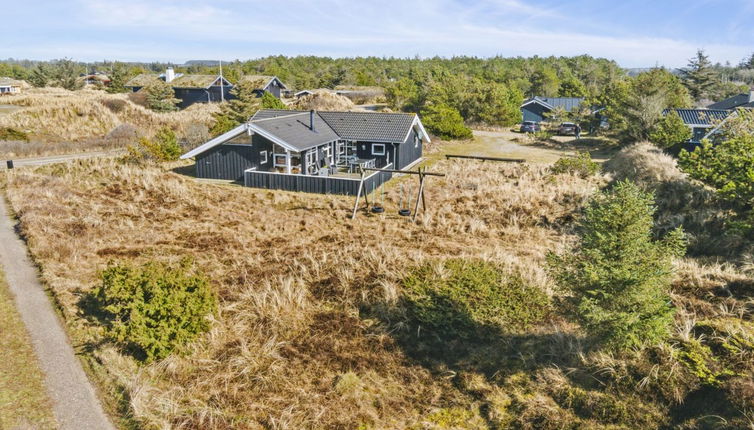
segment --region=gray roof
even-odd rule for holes
[[[301,151],[326,143],[334,141],[339,139],[339,137],[318,114],[314,114],[314,131],[310,126],[310,116],[309,112],[290,111],[280,111],[289,113],[263,118],[259,118],[255,115],[249,123],[252,130],[257,132],[262,135],[268,134],[273,138],[269,140],[275,141],[275,137],[286,144],[282,146],[289,146],[295,151]]]
[[[364,112],[347,112],[317,111],[315,116],[320,116],[332,129],[342,139],[373,142],[402,143],[411,130],[416,114],[394,113]],[[265,110],[260,110],[252,117],[252,121],[267,118],[277,117],[295,112],[302,113],[307,111]]]
[[[545,97],[535,96],[524,101],[522,106],[532,102],[538,103],[551,109],[561,107],[567,111],[571,111],[578,108],[584,101],[584,98],[560,97]]]
[[[747,107],[754,101],[753,94],[747,93],[745,94],[740,94],[733,96],[721,101],[712,104],[707,107],[709,109],[734,109],[738,107]]]
[[[710,127],[715,125],[726,118],[731,112],[730,110],[708,109],[671,109],[679,115],[686,125],[710,126]],[[664,111],[664,115],[671,111],[670,109]]]
[[[310,127],[311,111],[265,109],[259,111],[247,122],[203,144],[182,155],[182,159],[191,158],[246,132],[255,133],[291,151],[299,152],[341,139],[385,143],[403,143],[415,124],[423,139],[431,141],[416,114],[360,112],[313,112],[314,130]]]

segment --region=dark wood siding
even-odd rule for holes
[[[242,180],[244,171],[249,168],[258,167],[259,159],[259,155],[252,145],[221,145],[197,156],[196,161],[196,176],[200,178],[234,180]]]
[[[219,102],[223,99],[228,100],[229,91],[233,88],[227,85],[222,88],[225,93],[221,94],[221,88],[218,84],[207,89],[195,88],[178,88],[174,89],[175,97],[180,100],[178,107],[183,109],[195,103]]]
[[[281,88],[278,84],[278,82],[276,79],[272,79],[274,80],[264,89],[269,92],[276,97],[279,98],[281,97]]]
[[[398,145],[397,146],[396,165],[397,169],[401,169],[409,165],[418,159],[421,158],[423,149],[423,143],[420,138],[416,141],[418,137],[414,129],[409,134],[409,135],[406,141]]]
[[[358,191],[360,180],[334,177],[278,174],[253,171],[245,171],[244,176],[244,185],[250,187],[277,190],[325,194],[356,195]],[[378,172],[366,178],[364,182],[364,194],[377,189],[383,183],[391,179],[392,174],[387,172]]]
[[[230,143],[220,145],[201,154],[196,157],[196,175],[200,178],[234,180],[242,180],[244,170],[254,168],[261,171],[267,171],[273,169],[272,148],[272,142],[257,134],[250,136],[244,134],[233,139]],[[267,152],[267,161],[263,163],[262,151]]]
[[[356,147],[356,154],[358,158],[369,159],[373,158],[376,159],[376,167],[381,168],[389,163],[394,163],[392,149],[393,145],[390,143],[368,142],[358,141]],[[385,148],[385,154],[387,155],[381,156],[372,154],[373,146],[375,145],[383,145]],[[390,160],[388,161],[388,153]]]
[[[550,110],[541,105],[537,103],[531,103],[521,109],[523,116],[523,121],[529,121],[540,122],[544,120],[545,118],[544,114]]]

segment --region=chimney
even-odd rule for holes
[[[168,67],[166,70],[165,77],[165,82],[168,83],[172,82],[172,79],[173,81],[175,77],[175,73],[172,67]]]
[[[315,128],[314,122],[315,110],[311,110],[310,113],[310,130],[312,131],[316,131]]]

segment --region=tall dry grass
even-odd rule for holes
[[[223,301],[212,331],[180,355],[137,370],[133,362],[110,347],[95,352],[113,380],[127,391],[135,418],[147,427],[214,428],[352,428],[360,422],[379,428],[401,428],[414,422],[426,412],[464,394],[405,355],[383,321],[361,318],[359,310],[363,305],[396,303],[400,294],[400,278],[406,267],[428,259],[464,256],[493,260],[519,270],[528,281],[550,291],[550,283],[540,265],[547,250],[561,246],[567,238],[559,232],[563,222],[594,190],[598,183],[568,176],[555,183],[545,180],[546,168],[444,161],[438,168],[448,170],[448,178],[427,183],[428,211],[414,224],[397,215],[398,188],[393,188],[386,198],[388,216],[361,215],[354,221],[348,220],[352,198],[288,193],[203,184],[157,168],[140,168],[105,159],[15,172],[9,177],[7,191],[36,260],[44,267],[43,275],[61,304],[78,342],[98,342],[98,330],[82,316],[77,305],[80,295],[97,284],[97,273],[111,260],[173,260],[190,255],[209,276]],[[416,190],[413,178],[403,178],[407,189]]]
[[[145,428],[250,429],[541,428],[544,422],[553,428],[654,427],[687,420],[673,418],[669,412],[703,386],[680,359],[685,339],[698,338],[701,321],[738,315],[751,319],[750,288],[738,267],[693,260],[682,261],[673,292],[679,315],[673,342],[649,351],[621,356],[585,350],[579,328],[557,316],[521,335],[474,347],[464,356],[462,345],[446,339],[447,350],[436,356],[420,349],[429,335],[409,325],[401,313],[402,279],[408,268],[430,260],[461,257],[487,259],[519,273],[528,283],[553,295],[559,315],[565,314],[567,293],[554,289],[544,266],[546,252],[568,246],[573,240],[573,219],[604,179],[550,174],[546,166],[481,163],[470,161],[439,161],[432,169],[447,172],[447,177],[427,179],[428,210],[413,223],[396,214],[401,183],[415,193],[415,178],[397,178],[386,191],[386,215],[360,214],[355,221],[349,219],[353,198],[260,190],[198,182],[158,167],[140,167],[109,160],[92,160],[13,172],[7,178],[6,192],[44,279],[61,306],[75,343],[92,348],[88,360],[109,396],[109,406]],[[111,260],[174,262],[188,255],[209,277],[222,302],[209,333],[163,361],[142,366],[103,341],[98,326],[86,318],[78,304],[83,294],[98,284],[98,272]],[[748,394],[745,371],[718,392]],[[726,298],[717,290],[728,288],[733,296]],[[705,300],[712,293],[720,299]]]
[[[209,127],[213,123],[212,113],[218,110],[217,104],[196,104],[184,110],[166,113],[157,113],[131,102],[126,94],[109,94],[102,91],[88,89],[77,91],[69,91],[61,89],[34,89],[17,96],[9,97],[3,101],[23,108],[5,115],[0,115],[0,127],[8,127],[25,132],[30,135],[33,141],[48,143],[65,142],[78,142],[83,144],[89,141],[105,138],[118,127],[126,124],[138,128],[143,135],[151,135],[163,127],[169,127],[177,131],[181,137],[192,133],[191,128],[197,124]]]

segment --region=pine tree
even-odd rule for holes
[[[558,285],[573,292],[577,316],[588,332],[597,339],[615,349],[639,347],[661,341],[669,334],[674,312],[668,294],[672,271],[672,258],[685,254],[685,240],[682,230],[677,229],[660,241],[653,240],[654,197],[631,182],[619,182],[616,186],[593,199],[586,209],[581,226],[580,244],[575,252],[562,256],[550,255],[550,264]]]
[[[243,80],[231,90],[232,99],[221,105],[220,112],[213,114],[215,121],[210,133],[215,136],[222,134],[249,120],[262,106],[262,100],[256,92],[256,84],[252,82]]]
[[[48,86],[48,85],[52,79],[51,75],[51,71],[49,67],[46,63],[38,63],[31,72],[29,78],[29,82],[35,87],[41,88]]]
[[[713,68],[708,56],[702,50],[698,50],[696,56],[689,60],[688,67],[683,70],[683,80],[691,95],[697,101],[709,97],[710,93],[720,82],[719,78]]]
[[[119,62],[115,62],[112,66],[109,75],[110,80],[110,85],[107,89],[107,92],[112,93],[120,93],[127,92],[125,85],[129,77],[129,73],[128,68],[124,63]]]
[[[146,94],[147,106],[151,109],[158,112],[165,112],[177,110],[176,104],[180,101],[175,96],[173,88],[167,83],[161,80],[156,80],[152,83],[151,83],[142,89]]]

